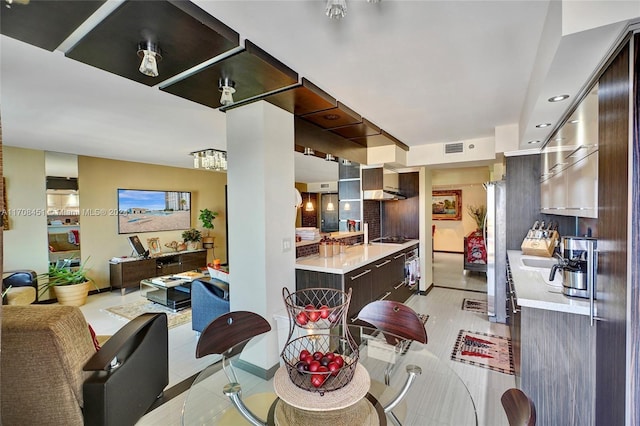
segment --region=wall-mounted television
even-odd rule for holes
[[[191,192],[123,189],[117,189],[118,205],[118,234],[180,230],[189,229],[191,225]]]

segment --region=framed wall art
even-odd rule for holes
[[[147,241],[148,249],[151,256],[160,254],[161,252],[160,240],[156,237],[157,238],[148,238]]]
[[[434,190],[432,193],[432,220],[453,220],[457,221],[462,220],[461,212],[462,200],[462,190]]]

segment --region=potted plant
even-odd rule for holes
[[[218,212],[213,212],[206,208],[200,211],[199,218],[203,226],[206,230],[206,235],[202,239],[204,249],[205,248],[213,248],[214,242],[214,237],[210,234],[210,230],[214,229],[213,219],[214,220],[218,214]]]
[[[188,244],[190,250],[194,250],[197,249],[197,243],[201,240],[202,236],[200,231],[194,228],[188,229],[190,230],[185,230],[182,234],[183,241]]]
[[[93,282],[86,274],[86,265],[88,259],[77,267],[70,267],[71,260],[58,261],[60,262],[50,264],[47,273],[40,274],[38,277],[43,279],[45,282],[40,292],[41,296],[48,291],[53,289],[58,302],[63,305],[80,306],[85,305],[89,290],[89,283]]]
[[[484,205],[474,206],[476,205],[468,205],[467,208],[469,215],[475,220],[477,227],[476,232],[481,232],[483,228],[486,214],[486,206]]]

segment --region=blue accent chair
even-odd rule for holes
[[[228,292],[223,289],[227,283],[220,282],[222,286],[217,286],[211,283],[197,280],[194,280],[191,286],[192,329],[200,334],[209,323],[221,315],[230,312],[230,303],[228,297]]]

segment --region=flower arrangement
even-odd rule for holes
[[[182,238],[184,242],[198,242],[200,241],[202,236],[200,231],[194,228],[190,228],[192,229],[185,230],[182,234]]]
[[[475,220],[478,230],[483,230],[486,213],[486,206],[484,205],[474,206],[476,205],[468,205],[467,208],[469,215]]]

